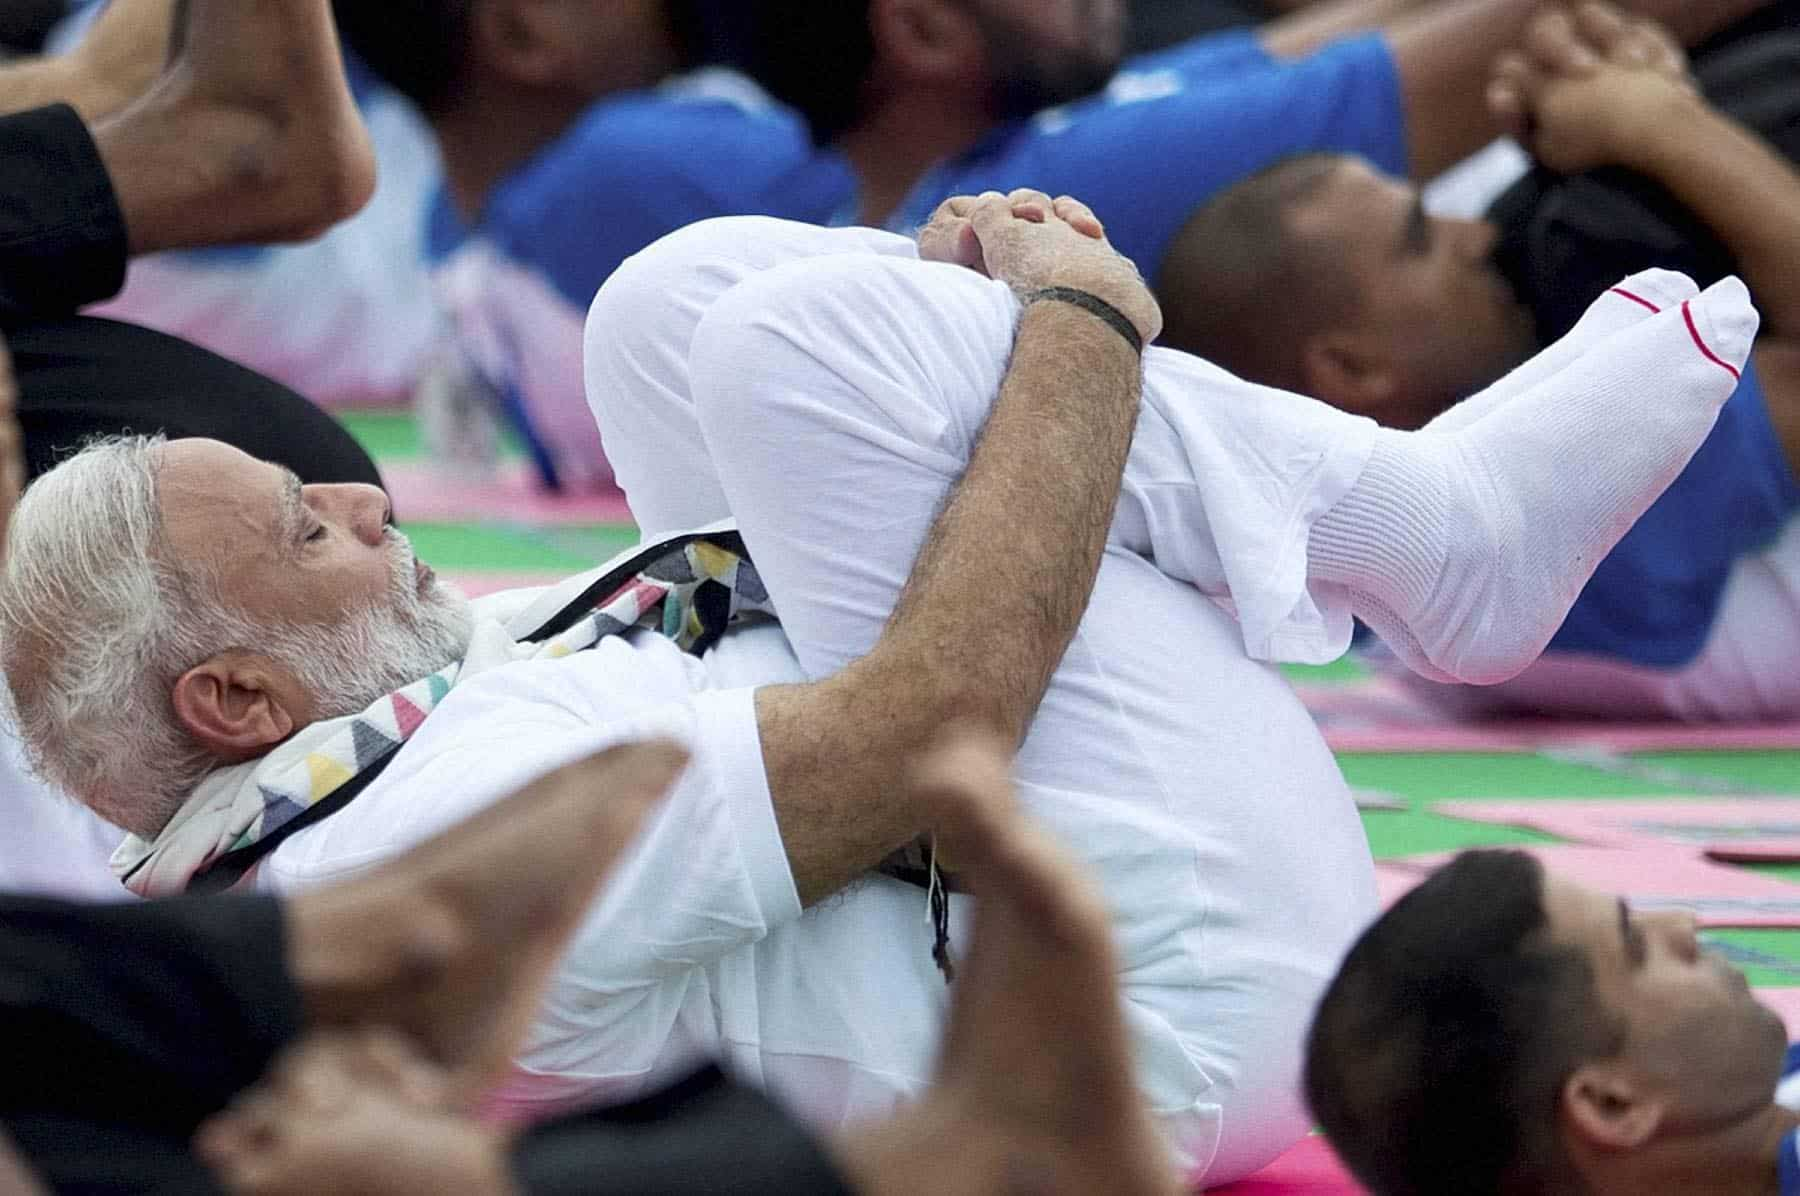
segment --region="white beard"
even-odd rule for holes
[[[389,529],[394,542],[390,560],[390,583],[382,602],[352,613],[334,624],[281,627],[264,636],[264,650],[287,665],[316,701],[315,718],[326,719],[360,713],[380,698],[438,671],[467,654],[474,620],[467,600],[433,576],[422,589],[418,586],[414,556],[404,535]]]

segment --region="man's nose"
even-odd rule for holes
[[[1657,928],[1669,950],[1684,962],[1693,962],[1699,959],[1701,953],[1697,933],[1697,923],[1694,913],[1687,911],[1668,911],[1654,916]]]
[[[340,520],[357,539],[371,546],[379,545],[391,520],[391,507],[387,493],[378,487],[362,483],[345,483],[308,486],[309,497],[316,507]]]

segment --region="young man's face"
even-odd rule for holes
[[[1535,351],[1535,332],[1530,313],[1521,305],[1491,258],[1497,232],[1488,222],[1428,216],[1413,185],[1380,172],[1361,159],[1345,159],[1317,195],[1302,203],[1291,218],[1297,230],[1329,247],[1340,268],[1348,272],[1360,297],[1355,326],[1381,353],[1395,374],[1398,389],[1418,403],[1414,427],[1446,406],[1486,387]]]
[[[1544,902],[1551,938],[1581,950],[1591,965],[1597,999],[1626,1027],[1620,1062],[1669,1105],[1665,1134],[1722,1124],[1768,1104],[1780,1073],[1787,1037],[1779,1016],[1756,1000],[1743,975],[1697,941],[1693,916],[1684,912],[1637,912],[1622,900],[1552,876],[1545,877]]]

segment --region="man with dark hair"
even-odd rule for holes
[[[1425,426],[1459,398],[1488,384],[1576,323],[1576,312],[1626,270],[1662,264],[1705,278],[1738,269],[1750,282],[1767,316],[1750,369],[1694,462],[1599,568],[1542,662],[1494,691],[1432,694],[1469,709],[1522,708],[1602,717],[1781,718],[1800,712],[1800,638],[1785,633],[1800,584],[1800,542],[1782,534],[1800,503],[1793,467],[1800,449],[1800,176],[1777,149],[1703,98],[1702,87],[1767,124],[1793,154],[1793,102],[1757,99],[1756,74],[1788,80],[1800,43],[1790,34],[1703,59],[1695,85],[1680,54],[1656,27],[1590,3],[1568,16],[1545,16],[1491,79],[1498,115],[1519,126],[1530,116],[1530,143],[1546,166],[1573,178],[1535,182],[1536,207],[1504,199],[1488,221],[1430,217],[1414,187],[1357,158],[1318,154],[1289,159],[1226,191],[1194,215],[1173,244],[1162,281],[1169,341],[1254,380],[1295,390],[1399,428]],[[1622,302],[1666,306],[1686,296],[1649,283]]]
[[[742,54],[753,75],[812,121],[816,136],[842,149],[857,172],[856,219],[901,232],[922,222],[944,195],[1026,187],[1083,196],[1108,215],[1109,235],[1160,286],[1167,285],[1169,243],[1195,207],[1225,186],[1296,152],[1324,150],[1361,154],[1394,173],[1429,179],[1486,143],[1494,132],[1475,81],[1545,5],[1542,0],[1343,0],[1310,6],[1258,29],[1204,38],[1134,61],[1091,99],[1121,62],[1124,0],[751,0],[754,21]],[[1695,40],[1760,7],[1767,0],[1732,0],[1697,6],[1682,0],[1635,0],[1633,8],[1668,19],[1684,40]]]
[[[1786,1037],[1780,1017],[1757,1002],[1741,974],[1698,946],[1692,916],[1676,912],[1638,913],[1621,901],[1559,879],[1521,852],[1480,851],[1463,854],[1396,903],[1353,947],[1321,1004],[1307,1045],[1307,1100],[1330,1140],[1358,1179],[1380,1196],[1423,1193],[1736,1192],[1800,1191],[1795,1114],[1774,1101]]]
[[[725,70],[695,71],[730,9],[700,0],[633,0],[549,5],[518,0],[406,0],[394,3],[339,0],[335,7],[347,45],[379,75],[419,104],[441,148],[446,184],[431,203],[426,254],[454,330],[453,350],[429,375],[422,396],[451,419],[430,422],[465,450],[491,441],[494,423],[510,424],[526,443],[544,485],[576,488],[608,481],[611,473],[584,399],[580,365],[581,327],[593,294],[624,258],[694,220],[746,212],[822,222],[843,203],[850,185],[841,163],[815,152],[802,125],[745,78]]]

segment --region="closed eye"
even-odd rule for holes
[[[316,542],[321,541],[326,538],[328,531],[325,525],[321,524],[305,537],[306,542]]]

